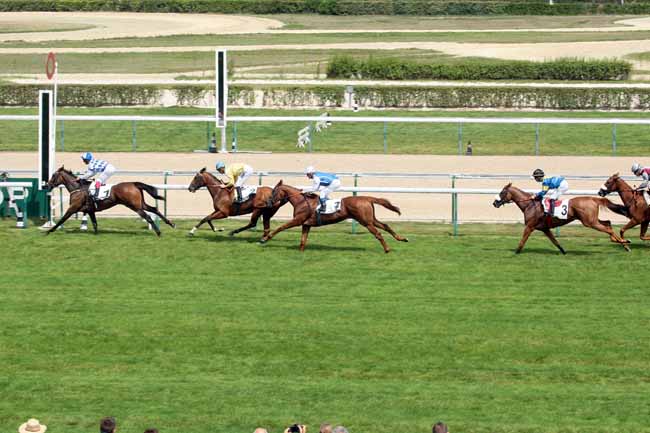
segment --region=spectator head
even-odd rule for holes
[[[259,427],[254,430],[254,433],[268,433],[267,429]]]
[[[432,432],[433,433],[448,433],[448,429],[446,424],[441,421],[438,421],[437,423],[433,425]]]
[[[100,433],[114,433],[116,430],[116,422],[114,417],[106,417],[100,420]]]
[[[158,429],[154,428],[150,428],[144,431],[146,432],[143,433],[159,433]]]
[[[300,424],[294,424],[284,430],[284,433],[306,433],[308,428],[304,425]]]
[[[47,430],[47,426],[42,424],[36,419],[31,418],[26,422],[21,425],[18,429],[19,433],[43,433]]]
[[[348,433],[348,430],[343,426],[339,425],[334,428],[333,433]]]
[[[328,423],[323,423],[325,424],[321,424],[320,429],[320,433],[332,433],[332,425]]]

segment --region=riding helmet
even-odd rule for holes
[[[638,172],[642,169],[641,165],[640,164],[635,162],[635,164],[634,162],[631,168],[631,171],[636,174]]]
[[[225,163],[221,161],[218,161],[216,164],[216,169],[218,170],[222,168],[225,168]]]
[[[535,169],[532,175],[533,178],[542,178],[546,175],[545,174],[543,170],[538,168],[539,169]]]
[[[85,161],[91,161],[93,158],[93,156],[91,152],[86,152],[81,155],[81,159]]]

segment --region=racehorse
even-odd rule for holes
[[[317,215],[316,211],[320,204],[318,196],[310,193],[304,193],[299,189],[285,184],[281,181],[273,188],[272,203],[283,203],[290,202],[294,208],[293,219],[279,227],[269,235],[265,235],[260,242],[265,243],[280,232],[292,227],[302,225],[302,234],[300,246],[300,251],[304,251],[310,229],[315,226],[334,224],[349,218],[353,218],[370,231],[383,246],[385,253],[391,252],[377,227],[390,233],[397,241],[408,242],[408,239],[397,234],[386,224],[376,219],[373,205],[378,204],[400,215],[400,209],[392,204],[386,199],[367,196],[354,196],[346,197],[341,200],[341,208],[336,212],[331,214]]]
[[[541,230],[557,248],[564,254],[566,253],[553,234],[551,229],[578,220],[585,226],[608,234],[613,242],[622,244],[625,249],[629,251],[627,243],[615,234],[609,221],[599,220],[599,208],[603,206],[618,214],[627,216],[627,210],[624,206],[613,203],[606,198],[590,197],[578,197],[570,199],[568,210],[567,219],[550,218],[545,215],[542,203],[534,198],[529,194],[515,187],[509,182],[502,190],[494,201],[493,206],[498,208],[505,204],[514,202],[524,214],[524,220],[525,226],[523,235],[515,252],[520,253],[533,230]]]
[[[601,188],[598,193],[602,198],[612,192],[618,192],[619,195],[625,206],[628,209],[630,221],[620,230],[620,237],[625,241],[624,234],[627,230],[641,223],[640,234],[640,240],[650,240],[646,234],[650,221],[650,209],[644,198],[642,193],[631,187],[616,173],[607,179],[607,180]]]
[[[230,232],[229,235],[232,236],[238,233],[255,227],[260,216],[263,216],[264,235],[266,236],[270,230],[270,220],[284,203],[275,206],[271,202],[272,188],[263,186],[258,187],[255,195],[242,203],[233,203],[234,187],[222,188],[223,182],[219,179],[207,171],[204,166],[195,176],[187,189],[193,193],[204,186],[208,189],[213,201],[214,212],[205,217],[190,231],[189,235],[193,236],[196,230],[202,225],[207,222],[213,231],[216,231],[211,221],[215,219],[222,219],[231,216],[244,215],[252,212],[250,221],[247,225]]]
[[[150,185],[139,182],[121,182],[112,187],[109,197],[95,203],[88,189],[89,182],[78,180],[72,172],[62,166],[52,175],[47,184],[47,188],[50,189],[63,184],[69,193],[69,206],[65,213],[54,226],[45,233],[48,234],[54,231],[75,213],[80,212],[88,214],[92,222],[95,234],[97,231],[97,223],[95,213],[100,212],[118,205],[124,205],[135,212],[149,223],[159,237],[161,234],[159,229],[147,212],[152,212],[162,219],[165,223],[174,228],[174,224],[169,220],[154,206],[148,205],[144,199],[144,190],[155,199],[164,200],[166,199],[158,194],[156,188]]]

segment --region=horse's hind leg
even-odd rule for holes
[[[555,246],[559,249],[562,254],[566,254],[566,252],[559,243],[553,234],[551,230],[547,228],[543,230],[543,232]]]
[[[650,221],[645,221],[641,223],[640,234],[640,239],[645,241],[650,240],[650,237],[646,236],[646,234]]]
[[[383,237],[376,227],[375,227],[373,223],[365,225],[365,226],[379,241],[383,247],[385,252],[385,253],[389,253],[390,249],[387,245]]]
[[[157,207],[148,205],[149,204],[144,203],[144,208],[146,211],[154,213],[156,215],[163,221],[168,225],[173,228],[175,228],[175,224],[164,216],[158,209]]]
[[[398,235],[389,225],[382,222],[376,219],[375,219],[373,223],[376,226],[392,235],[396,240],[403,242],[408,242],[408,238]]]
[[[603,224],[600,220],[596,220],[596,222],[585,221],[581,221],[584,226],[606,233],[610,236],[610,239],[614,239],[614,242],[621,244],[627,251],[631,251],[630,250],[625,240],[622,239],[616,235],[611,226],[611,224],[607,225]]]
[[[147,223],[151,225],[151,226],[154,230],[157,236],[160,236],[161,234],[160,230],[151,217],[144,209],[140,209],[135,212],[140,216],[147,221]]]
[[[263,211],[259,209],[255,209],[252,214],[250,220],[248,224],[244,226],[234,230],[229,233],[230,236],[234,236],[236,234],[249,229],[254,228],[257,224],[257,222],[262,212]]]

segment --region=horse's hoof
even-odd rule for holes
[[[173,223],[170,225],[172,229],[175,229],[176,228],[176,224],[174,223]]]
[[[268,242],[266,241],[268,240],[263,239],[261,239],[257,242],[262,245]]]
[[[233,231],[232,231],[228,233],[229,238],[230,237],[234,237],[235,234],[237,234]]]
[[[219,227],[221,228],[217,229],[217,231],[221,232],[225,231],[225,228],[223,227]]]
[[[392,250],[388,249],[386,251],[385,249],[385,254],[391,253],[389,252]]]
[[[190,237],[194,237],[194,233],[190,231],[191,232],[188,232],[187,236]]]
[[[409,242],[409,239],[407,238],[405,238],[401,241],[405,242]]]

